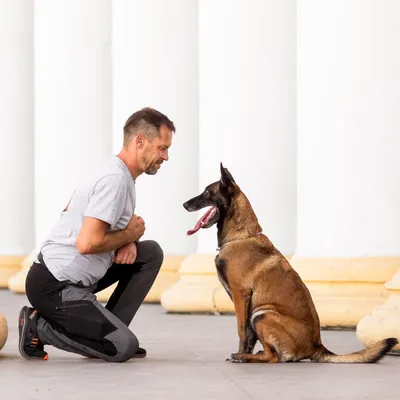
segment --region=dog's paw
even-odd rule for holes
[[[239,353],[234,353],[230,355],[231,356],[227,358],[226,361],[229,361],[235,363],[244,363],[249,362]]]

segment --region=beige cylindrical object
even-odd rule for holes
[[[400,268],[390,281],[385,284],[385,287],[388,291],[388,298],[383,304],[377,307],[370,313],[362,318],[357,325],[357,336],[361,343],[368,346],[375,342],[383,339],[392,337],[397,338],[400,342]],[[394,353],[400,354],[400,346],[399,344],[392,349],[393,354]]]
[[[7,341],[8,337],[8,326],[6,318],[1,314],[0,315],[0,350],[4,347]]]

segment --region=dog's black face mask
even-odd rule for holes
[[[210,207],[210,209],[199,219],[194,228],[188,231],[187,234],[191,235],[197,232],[201,228],[209,228],[219,221],[223,221],[230,207],[232,197],[234,193],[234,185],[233,187],[234,180],[228,169],[223,167],[222,163],[220,164],[221,174],[220,182],[219,180],[207,186],[201,194],[185,202],[182,206],[189,212],[197,211],[205,207]]]

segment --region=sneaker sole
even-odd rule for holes
[[[18,326],[19,328],[19,351],[22,357],[28,360],[37,359],[43,360],[47,360],[48,359],[48,355],[42,358],[36,357],[32,357],[28,355],[24,352],[23,346],[23,342],[24,342],[23,338],[26,334],[27,324],[27,317],[28,319],[27,313],[28,307],[24,306],[21,310],[19,314]],[[21,327],[21,319],[23,322],[22,329]]]
[[[131,357],[134,359],[138,359],[145,358],[147,356],[147,352],[146,351],[143,353],[139,352],[137,353],[133,356]]]

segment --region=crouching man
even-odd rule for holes
[[[138,339],[128,327],[155,281],[163,261],[163,252],[157,242],[150,240],[139,241],[145,231],[145,223],[142,218],[134,214],[136,204],[135,183],[138,176],[144,173],[154,175],[168,158],[168,152],[175,129],[174,124],[163,114],[154,109],[146,108],[135,112],[126,122],[124,129],[124,144],[119,154],[108,158],[96,174],[76,188],[67,206],[49,236],[42,245],[37,258],[30,269],[26,281],[26,294],[32,307],[22,307],[19,316],[19,351],[24,358],[48,359],[48,355],[44,350],[44,345],[50,345],[69,352],[113,362],[121,362],[134,358],[146,356],[146,350],[140,347]],[[98,302],[95,294],[114,284],[118,283],[105,307]]]

